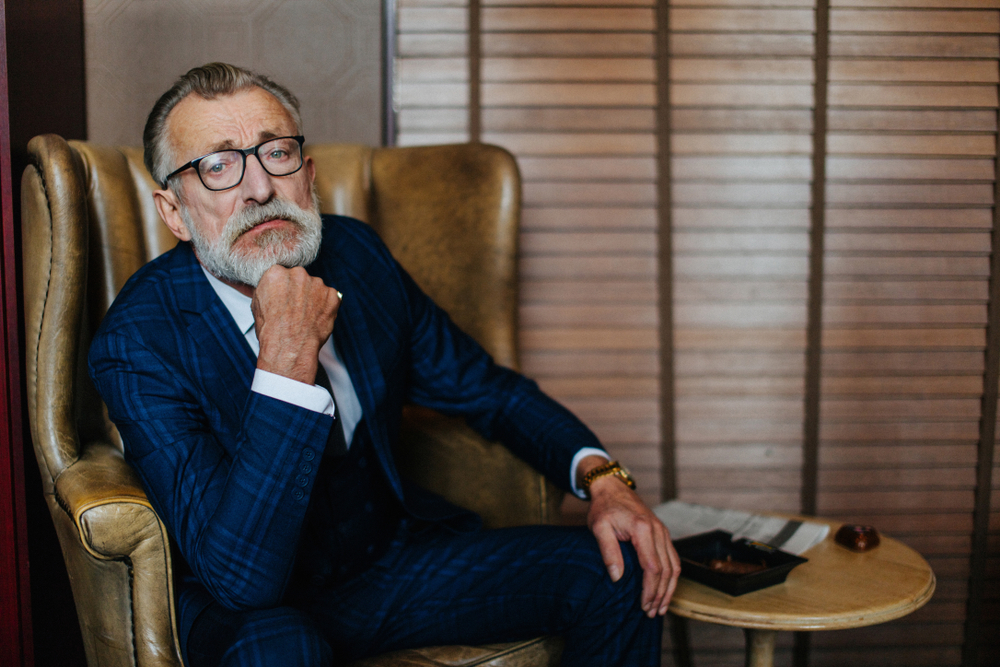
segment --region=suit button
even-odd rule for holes
[[[301,462],[299,467],[301,472],[307,474],[312,471],[312,464],[307,461]]]
[[[294,489],[293,494],[292,494],[295,499],[301,501],[304,497],[304,492],[300,489]]]
[[[301,487],[305,487],[308,485],[309,481],[306,477],[302,476],[298,476],[297,478],[296,476],[295,482]]]
[[[367,462],[365,457],[360,457],[358,461],[358,467],[363,469],[367,466]]]
[[[375,546],[371,544],[366,548],[366,550],[367,554],[371,555],[374,551],[375,550]]]
[[[365,511],[369,513],[373,513],[374,509],[373,504],[370,502],[366,502],[364,507]]]
[[[314,460],[315,456],[315,451],[309,448],[305,448],[302,452],[302,456],[306,461],[310,461]]]

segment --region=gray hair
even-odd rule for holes
[[[213,62],[190,70],[182,76],[155,103],[147,119],[143,134],[144,164],[160,187],[167,189],[166,176],[171,172],[174,158],[167,140],[167,119],[174,107],[191,93],[208,100],[257,87],[272,94],[290,114],[297,129],[297,133],[301,134],[301,118],[298,99],[287,89],[265,76],[241,67],[219,62]]]

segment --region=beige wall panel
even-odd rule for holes
[[[86,51],[88,139],[101,143],[139,145],[146,116],[156,99],[186,69],[217,59],[249,67],[271,76],[295,92],[302,104],[304,131],[309,142],[351,141],[378,145],[381,139],[380,2],[375,0],[261,0],[257,2],[193,0],[173,2],[143,2],[139,0],[88,0],[84,5]]]

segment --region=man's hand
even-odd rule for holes
[[[337,290],[327,287],[320,278],[310,276],[302,267],[287,268],[276,265],[266,271],[259,282],[254,294],[251,307],[255,320],[255,328],[260,346],[257,368],[309,384],[315,383],[319,350],[331,334],[341,300]]]
[[[591,500],[588,516],[588,526],[596,537],[604,562],[613,581],[618,581],[623,573],[624,562],[619,541],[629,541],[634,546],[644,573],[641,606],[648,616],[665,615],[680,573],[680,560],[670,540],[669,531],[636,493],[620,480],[611,475],[597,478],[590,486]],[[607,461],[599,457],[588,457],[582,460],[578,472],[580,479],[591,469]]]

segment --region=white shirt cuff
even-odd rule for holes
[[[609,461],[612,460],[607,452],[601,449],[587,447],[578,451],[572,460],[570,475],[571,488],[574,494],[578,497],[585,500],[587,499],[583,491],[577,487],[577,470],[580,463],[583,458],[593,455],[602,457]]]
[[[311,385],[260,369],[256,369],[252,383],[251,390],[260,394],[316,412],[333,417],[335,413],[334,401],[330,393],[323,387],[316,385]]]

